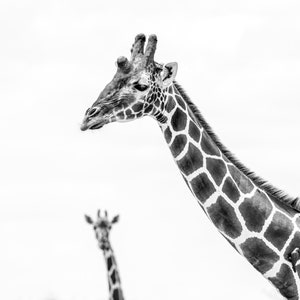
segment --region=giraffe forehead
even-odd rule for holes
[[[98,228],[102,230],[108,230],[110,228],[110,224],[108,220],[100,220],[95,224],[96,228]]]
[[[145,85],[154,83],[156,81],[156,77],[153,76],[149,71],[145,70],[142,70],[138,72],[133,72],[131,76],[129,77],[124,78],[120,78],[119,83],[114,86],[118,89],[125,87],[124,88],[130,87],[128,86],[137,82],[140,84],[145,84]]]
[[[156,84],[161,82],[160,69],[152,65],[142,69],[136,69],[131,71],[126,77],[126,83],[121,85],[124,86],[137,82],[139,82],[139,84],[144,84],[146,85],[150,83],[151,85]],[[122,80],[122,77],[119,79]]]
[[[140,84],[152,84],[159,83],[160,81],[160,75],[159,73],[154,71],[151,69],[147,69],[140,71],[140,72],[133,75],[132,78],[131,82],[138,81],[139,81]]]

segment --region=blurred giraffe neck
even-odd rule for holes
[[[117,265],[116,259],[112,248],[107,249],[103,250],[104,258],[106,263],[107,269],[107,274],[109,289],[109,300],[124,300],[123,292],[122,290],[120,276]]]

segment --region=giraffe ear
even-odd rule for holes
[[[111,222],[112,224],[118,222],[119,220],[119,215],[116,215],[112,220]]]
[[[85,214],[85,219],[87,223],[92,224],[93,224],[93,222],[92,218],[86,215]]]
[[[172,63],[165,64],[163,67],[163,71],[162,78],[163,86],[166,87],[170,85],[175,79],[177,73],[178,65],[176,62],[172,62]]]

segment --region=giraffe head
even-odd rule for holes
[[[102,215],[101,217],[101,213],[99,209],[97,213],[97,217],[96,221],[92,221],[94,220],[89,216],[85,215],[85,219],[88,223],[92,225],[95,232],[96,238],[97,238],[100,249],[104,250],[108,250],[110,247],[109,234],[113,224],[119,221],[119,215],[117,215],[110,220],[108,219],[108,215],[106,210],[103,217]]]
[[[150,35],[147,45],[144,52],[145,35],[139,33],[136,37],[131,50],[131,60],[124,57],[119,57],[116,62],[117,66],[117,71],[112,80],[106,86],[99,96],[95,103],[87,110],[81,126],[81,130],[94,129],[98,129],[109,123],[117,121],[121,122],[133,120],[143,116],[148,115],[158,118],[164,109],[166,96],[165,92],[172,83],[175,78],[177,71],[177,63],[169,63],[165,65],[158,64],[153,60],[157,42],[156,35]]]

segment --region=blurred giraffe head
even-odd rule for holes
[[[157,39],[155,35],[150,35],[144,52],[144,47],[146,39],[144,34],[138,34],[131,49],[131,60],[124,57],[119,57],[116,62],[117,66],[117,71],[112,80],[108,83],[95,102],[86,112],[81,126],[81,130],[94,129],[98,129],[109,123],[117,121],[121,122],[133,120],[143,116],[148,115],[159,119],[164,109],[166,97],[165,91],[172,83],[175,78],[177,71],[177,63],[169,63],[165,65],[158,64],[154,60],[154,54],[156,49]]]
[[[96,238],[97,238],[99,247],[103,250],[108,250],[110,247],[109,234],[113,224],[119,221],[119,215],[115,216],[110,220],[109,221],[107,211],[105,211],[104,216],[101,216],[101,213],[99,209],[97,213],[97,217],[96,221],[92,221],[94,220],[89,216],[85,215],[85,219],[89,224],[93,225],[93,228],[95,232]]]

